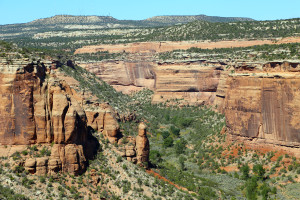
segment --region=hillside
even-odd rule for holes
[[[292,19],[288,20],[266,21],[250,21],[242,22],[220,23],[213,23],[202,21],[197,21],[186,24],[156,29],[149,35],[145,36],[145,40],[168,41],[198,40],[208,40],[212,41],[221,40],[246,39],[276,38],[280,37],[299,36],[300,32],[300,19]]]
[[[54,49],[67,49],[72,51],[83,46],[101,44],[112,44],[137,42],[158,41],[209,41],[236,40],[246,40],[269,39],[276,40],[284,37],[299,36],[300,30],[300,19],[270,21],[256,21],[234,22],[216,22],[196,21],[185,24],[157,28],[149,27],[142,27],[138,25],[141,22],[125,21],[107,22],[98,22],[92,23],[93,20],[109,20],[113,21],[116,20],[112,18],[86,17],[79,18],[78,20],[88,22],[87,24],[81,23],[70,23],[74,17],[57,16],[56,17],[37,20],[31,25],[22,24],[18,25],[14,25],[0,26],[0,39],[4,39],[15,42],[21,47],[26,47]],[[58,23],[61,20],[71,24]],[[57,24],[50,24],[57,20],[58,20]],[[40,21],[45,21],[45,25]],[[157,22],[148,22],[152,24]]]
[[[163,24],[168,24],[166,25],[181,23],[186,23],[200,20],[198,21],[217,22],[227,22],[246,21],[254,21],[254,20],[250,18],[234,17],[222,17],[216,16],[196,15],[170,15],[168,16],[157,16],[146,19],[143,21],[153,22],[157,22]]]
[[[34,20],[34,21],[27,23],[27,25],[50,25],[69,24],[79,24],[77,25],[84,24],[88,24],[107,23],[112,23],[118,21],[118,20],[112,17],[106,16],[83,16],[63,15],[57,15],[52,17]]]

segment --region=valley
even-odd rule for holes
[[[267,21],[254,21],[250,19],[217,18],[206,16],[170,17],[156,17],[140,21],[125,21],[94,16],[82,17],[63,15],[38,20],[25,24],[0,26],[0,33],[0,70],[0,124],[0,181],[0,198],[39,199],[255,199],[297,199],[299,195],[300,154],[299,97],[300,57],[299,19]],[[193,21],[200,17],[208,20]]]

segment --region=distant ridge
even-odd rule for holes
[[[172,25],[180,23],[187,23],[199,20],[201,21],[214,22],[225,22],[248,21],[255,21],[251,18],[235,17],[220,17],[216,16],[196,15],[179,15],[161,16],[157,16],[153,17],[143,20],[119,20],[110,16],[86,16],[64,15],[56,15],[51,17],[38,19],[25,24],[30,25],[47,25],[80,24],[101,24],[105,23],[120,24],[128,23],[141,26],[155,26],[168,25]]]
[[[146,19],[144,20],[147,21],[163,23],[168,23],[166,24],[173,23],[186,23],[199,20],[203,21],[214,22],[227,22],[246,21],[255,21],[254,19],[241,17],[223,17],[215,16],[197,15],[169,15],[164,16],[157,16]]]
[[[83,16],[65,15],[55,15],[55,16],[47,18],[38,19],[28,23],[28,25],[41,25],[60,24],[85,24],[102,23],[106,23],[117,22],[118,20],[112,17],[108,16]]]

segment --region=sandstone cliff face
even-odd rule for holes
[[[155,80],[153,70],[153,63],[146,61],[107,61],[103,62],[86,64],[80,64],[80,66],[95,74],[100,78],[105,81],[109,84],[115,87],[115,89],[124,93],[130,93],[133,91],[138,91],[145,88],[153,89]]]
[[[175,99],[183,99],[188,104],[200,105],[201,104],[212,104],[215,99],[215,95],[219,82],[220,75],[223,70],[220,67],[212,65],[205,65],[201,63],[178,63],[174,64],[168,63],[167,64],[157,65],[155,68],[156,80],[155,89],[155,93],[153,97],[153,103],[165,102],[166,100]]]
[[[237,73],[229,75],[226,83],[227,87],[225,97],[224,107],[223,109],[225,114],[227,126],[231,134],[241,136],[252,139],[262,139],[261,141],[285,146],[300,147],[300,125],[299,121],[300,117],[300,93],[299,89],[300,85],[300,63],[276,62],[264,64],[262,70],[252,71],[241,71]]]
[[[119,116],[113,108],[107,103],[96,103],[86,109],[87,117],[87,125],[102,134],[104,138],[108,140],[109,143],[114,144],[118,144],[117,150],[120,155],[130,161],[137,164],[143,165],[147,165],[149,161],[149,156],[150,148],[149,141],[146,134],[146,130],[147,126],[143,123],[139,124],[138,134],[136,137],[130,136],[123,136],[120,130],[117,118],[120,120],[130,121],[135,116],[130,115],[125,117],[126,116]]]
[[[213,62],[207,62],[203,61],[199,62],[160,63],[154,64],[153,62],[139,60],[141,61],[105,61],[97,63],[81,64],[80,65],[89,71],[96,74],[97,76],[111,85],[117,90],[127,94],[146,88],[154,90],[153,103],[157,103],[164,102],[171,99],[183,99],[184,103],[197,105],[202,104],[207,104],[211,105],[214,101],[216,95],[215,94],[218,86],[220,75],[223,70],[223,63]]]
[[[30,160],[25,161],[25,165],[32,173],[45,174],[60,171],[73,173],[77,174],[83,172],[86,166],[86,158],[89,154],[87,148],[89,142],[87,139],[87,132],[86,117],[85,113],[77,101],[70,94],[65,82],[56,79],[48,72],[50,65],[46,67],[44,63],[29,63],[23,60],[15,60],[13,65],[5,62],[1,62],[0,67],[0,99],[1,103],[0,110],[0,145],[29,145],[38,144],[45,145],[52,143],[50,156],[42,159],[27,158]]]

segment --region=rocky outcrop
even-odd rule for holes
[[[145,88],[153,89],[155,80],[153,70],[153,62],[134,60],[136,61],[119,61],[116,60],[112,61],[106,61],[95,63],[85,64],[81,63],[80,66],[95,74],[100,78],[105,81],[109,84],[113,86],[115,89],[124,93],[130,93],[134,91],[138,91]]]
[[[65,82],[57,79],[54,75],[49,72],[51,67],[51,62],[45,63],[39,62],[33,63],[29,63],[25,60],[14,60],[12,65],[2,61],[0,64],[0,99],[1,103],[0,110],[0,145],[31,145],[36,144],[45,145],[54,144],[50,147],[51,154],[49,157],[41,158],[28,158],[25,162],[25,166],[30,172],[39,174],[49,174],[60,171],[76,174],[83,172],[86,166],[86,161],[93,150],[88,149],[95,147],[94,142],[88,140],[88,136],[85,112],[77,101],[73,96]]]
[[[300,127],[299,123],[300,115],[300,94],[299,90],[300,84],[300,63],[278,62],[265,63],[261,70],[241,70],[228,76],[226,83],[226,90],[224,106],[221,110],[224,110],[227,128],[231,134],[244,137],[250,139],[258,139],[263,142],[293,147],[300,147]]]
[[[80,64],[83,67],[89,71],[95,73],[97,76],[111,85],[117,90],[127,94],[146,88],[154,90],[153,103],[158,103],[173,99],[182,99],[183,104],[192,104],[196,105],[203,104],[207,104],[211,105],[214,101],[216,95],[215,94],[219,81],[220,75],[223,70],[224,63],[218,62],[208,62],[204,60],[195,62],[189,61],[184,62],[162,63],[155,64],[154,62],[138,60],[141,55],[137,55],[136,61],[103,61],[98,63]]]
[[[149,141],[147,137],[147,133],[146,130],[147,126],[143,123],[140,123],[138,129],[138,134],[136,137],[130,136],[125,136],[119,139],[118,142],[118,152],[121,156],[126,158],[127,160],[132,162],[143,166],[148,167],[149,157],[150,148]]]
[[[117,120],[116,119],[115,112],[112,108],[108,103],[94,103],[93,105],[89,105],[89,107],[85,109],[86,114],[87,118],[87,125],[92,127],[95,131],[103,131],[104,129],[108,131],[112,130],[116,130],[119,129]]]
[[[170,63],[160,64],[155,67],[156,81],[155,87],[155,91],[152,102],[157,103],[164,102],[168,100],[175,99],[183,101],[186,104],[192,104],[196,105],[205,104],[210,104],[210,105],[214,102],[221,72],[223,71],[221,66],[216,66],[211,64],[205,63],[188,63],[183,62],[174,64]]]
[[[149,160],[149,154],[150,148],[148,139],[146,134],[146,130],[147,126],[143,123],[142,122],[139,126],[139,129],[138,134],[136,138],[136,146],[137,162],[138,164],[147,163]]]

